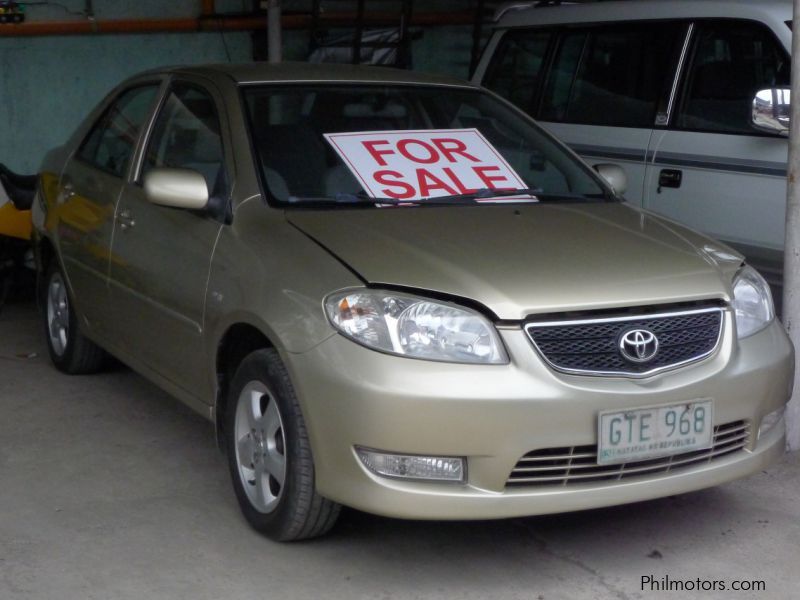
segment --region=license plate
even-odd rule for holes
[[[711,447],[713,440],[713,409],[712,400],[706,399],[679,404],[619,411],[604,411],[599,414],[598,425],[598,464],[614,464],[667,456]]]

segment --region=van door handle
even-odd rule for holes
[[[682,180],[682,171],[671,169],[664,169],[660,171],[658,183],[657,193],[661,193],[662,187],[675,188],[680,188]]]
[[[131,213],[128,209],[123,209],[117,216],[117,220],[120,224],[121,229],[124,231],[134,227],[136,223]]]

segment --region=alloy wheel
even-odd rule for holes
[[[65,283],[60,273],[56,272],[50,277],[47,293],[46,309],[49,338],[52,349],[56,355],[63,356],[67,348],[69,332],[69,301]]]
[[[260,381],[250,381],[242,390],[237,402],[234,430],[236,446],[236,462],[241,483],[252,506],[261,513],[271,513],[277,506],[282,494],[286,478],[286,448],[283,423],[277,400],[264,383]]]

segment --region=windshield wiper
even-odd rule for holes
[[[410,200],[387,197],[371,197],[364,194],[338,193],[332,196],[310,197],[304,197],[290,196],[287,201],[292,204],[307,204],[321,203],[347,205],[390,205],[394,206],[415,205],[436,205],[469,204],[476,203],[468,198],[453,198],[449,197],[441,198],[419,199]]]
[[[610,202],[618,200],[608,194],[600,193],[579,194],[565,193],[544,193],[537,196],[538,200],[543,203],[587,203]]]
[[[532,196],[534,200],[537,194],[541,192],[541,188],[529,188],[514,190],[500,190],[484,188],[469,193],[416,199],[400,199],[388,197],[371,197],[362,191],[356,194],[346,193],[338,193],[332,196],[310,197],[289,196],[288,202],[293,204],[312,203],[325,203],[358,205],[359,204],[374,204],[398,206],[403,205],[428,206],[436,206],[460,204],[476,204],[483,200],[513,196]],[[523,201],[529,199],[524,197]]]

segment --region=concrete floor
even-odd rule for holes
[[[311,542],[280,546],[257,535],[243,522],[230,487],[225,461],[214,446],[212,426],[125,368],[92,377],[67,377],[56,372],[46,359],[38,318],[32,307],[8,306],[0,318],[0,600],[221,599],[288,598],[292,599],[487,598],[519,599],[680,598],[798,598],[800,567],[800,455],[787,456],[780,464],[749,479],[702,492],[621,507],[572,514],[492,522],[425,523],[390,520],[347,510],[330,536]],[[766,593],[659,593],[641,589],[641,576],[650,574],[656,578],[726,580],[756,579],[766,581]]]

